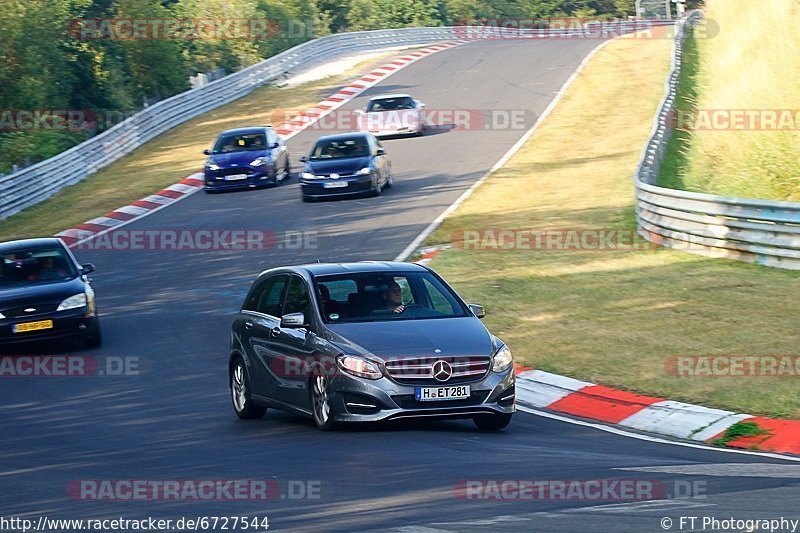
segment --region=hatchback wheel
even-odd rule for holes
[[[242,360],[238,357],[234,362],[231,374],[231,388],[232,400],[235,411],[239,418],[246,419],[253,419],[262,418],[266,412],[266,408],[254,404],[251,399],[251,392],[248,374]]]
[[[329,387],[329,382],[327,376],[317,371],[312,377],[311,384],[311,396],[314,419],[317,427],[323,430],[329,430],[334,428],[335,423],[331,409],[331,405]]]
[[[481,430],[492,431],[501,430],[508,426],[512,418],[512,414],[492,414],[490,415],[479,415],[474,417],[473,420],[476,426]]]

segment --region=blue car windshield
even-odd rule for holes
[[[13,287],[57,281],[74,278],[78,275],[72,260],[68,258],[64,251],[56,247],[32,248],[0,252],[0,288]]]
[[[370,155],[369,143],[365,137],[361,137],[342,140],[321,140],[314,146],[309,159],[316,160],[323,160],[347,158],[360,157],[365,157]]]
[[[212,151],[212,154],[227,153],[245,151],[254,151],[265,150],[266,146],[266,136],[262,133],[252,133],[250,134],[233,134],[220,136],[217,141]]]
[[[383,321],[449,318],[470,316],[469,312],[455,295],[453,291],[432,274],[424,272],[403,272],[389,273],[352,273],[332,275],[324,275],[315,277],[318,299],[323,318],[328,323],[368,322]]]

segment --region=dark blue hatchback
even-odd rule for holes
[[[212,150],[204,150],[204,154],[210,156],[204,167],[205,191],[210,192],[220,190],[251,188],[277,184],[291,175],[289,151],[271,127],[265,126],[229,130],[221,132]]]
[[[353,132],[320,137],[308,156],[299,159],[305,165],[299,176],[303,201],[311,201],[315,199],[366,194],[381,195],[384,187],[392,187],[393,181],[391,161],[380,142],[374,135],[364,132]]]

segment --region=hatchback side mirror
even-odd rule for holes
[[[470,310],[477,318],[481,319],[485,317],[485,310],[483,306],[478,304],[468,304],[468,306]]]
[[[378,148],[375,153],[376,156],[380,156],[385,155],[385,150],[382,148]]]
[[[300,328],[308,326],[306,325],[304,313],[299,312],[297,313],[291,313],[284,315],[281,319],[281,324],[280,324],[282,328]]]
[[[308,162],[308,157],[306,156],[302,156],[298,158],[298,160],[299,162],[304,163]]]
[[[276,142],[271,145],[270,146],[271,149],[276,149],[280,147],[280,143],[278,142]]]
[[[96,269],[94,265],[90,263],[88,263],[81,266],[81,274],[84,275],[94,272]]]
[[[205,149],[204,151],[203,149],[203,154],[208,156],[212,154],[211,153],[209,149]]]

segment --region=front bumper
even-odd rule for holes
[[[422,125],[416,125],[414,126],[408,126],[400,128],[372,129],[365,130],[379,138],[395,136],[415,135],[421,133],[424,129]]]
[[[248,172],[248,177],[245,179],[230,181],[226,180],[223,171],[204,171],[204,185],[206,190],[232,190],[261,187],[268,184],[272,176],[267,166],[255,170],[248,168],[243,168],[241,172]]]
[[[86,316],[86,307],[71,310],[57,311],[49,314],[22,318],[4,319],[0,320],[0,345],[4,345],[66,338],[70,337],[77,338],[83,338],[95,335],[99,327],[99,321],[97,316]],[[17,333],[13,332],[12,326],[20,323],[41,321],[44,320],[53,320],[53,327],[48,329]]]
[[[373,175],[365,175],[361,176],[342,177],[335,180],[329,179],[301,180],[301,192],[304,197],[318,198],[327,197],[337,197],[348,196],[367,193],[373,190],[372,186],[373,180]],[[345,186],[340,186],[336,188],[330,188],[326,187],[325,183],[348,184]]]
[[[501,373],[491,372],[480,380],[464,383],[470,386],[471,398],[461,400],[443,400],[430,402],[416,401],[414,397],[416,386],[399,384],[385,377],[378,380],[367,380],[340,373],[330,381],[332,409],[335,420],[341,422],[372,422],[410,418],[468,418],[483,414],[510,414],[515,412],[515,375],[512,367]]]

